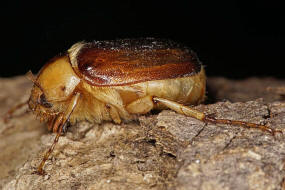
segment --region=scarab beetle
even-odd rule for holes
[[[136,119],[139,114],[145,114],[154,109],[171,109],[179,113],[187,115],[206,122],[232,124],[261,129],[273,134],[277,131],[265,126],[251,123],[221,119],[216,119],[194,109],[186,106],[200,103],[205,99],[206,77],[204,69],[201,63],[194,52],[184,46],[169,40],[160,40],[152,38],[143,38],[139,39],[127,39],[107,41],[80,42],[73,45],[65,54],[57,56],[48,62],[40,71],[36,78],[29,72],[29,76],[34,83],[28,103],[31,110],[43,120],[48,123],[48,128],[57,134],[53,144],[45,155],[38,169],[38,173],[42,174],[44,164],[53,150],[62,132],[65,128],[68,122],[72,124],[79,121],[86,120],[90,122],[100,123],[104,121],[112,121],[116,123],[127,122]]]

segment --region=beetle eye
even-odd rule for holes
[[[46,108],[51,108],[53,105],[47,101],[45,95],[43,94],[41,94],[39,99],[39,103]]]

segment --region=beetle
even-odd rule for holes
[[[204,68],[197,56],[192,50],[178,43],[169,40],[165,40],[150,38],[142,38],[138,39],[126,39],[103,41],[83,42],[79,42],[75,44],[64,54],[55,57],[48,62],[39,72],[36,77],[29,71],[28,76],[34,83],[28,103],[30,109],[43,120],[48,123],[48,129],[57,133],[53,143],[45,155],[37,170],[40,175],[44,173],[43,167],[46,161],[53,150],[62,132],[66,130],[67,123],[73,124],[80,121],[86,120],[92,123],[100,123],[104,121],[111,121],[118,124],[122,122],[128,122],[136,119],[138,115],[147,113],[154,109],[162,110],[169,109],[205,122],[238,125],[253,128],[257,128],[269,132],[274,135],[276,131],[266,126],[247,122],[222,119],[216,119],[211,116],[187,106],[188,105],[196,105],[204,101],[206,89],[206,77]]]

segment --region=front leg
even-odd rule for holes
[[[61,113],[53,120],[52,127],[49,127],[54,131],[52,132],[57,132],[57,134],[52,145],[51,145],[49,149],[45,154],[43,159],[38,167],[37,172],[38,174],[43,175],[44,173],[43,167],[44,167],[46,161],[49,157],[51,153],[52,153],[54,149],[64,128],[71,115],[77,104],[80,96],[80,93],[76,93],[72,98],[72,99],[67,109],[64,113]]]

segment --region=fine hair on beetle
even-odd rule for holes
[[[178,113],[206,122],[217,124],[237,125],[249,128],[256,128],[274,135],[281,131],[273,129],[267,126],[248,122],[214,118],[190,107],[187,105],[196,105],[204,101],[206,89],[206,74],[203,66],[194,52],[181,44],[168,40],[149,38],[141,38],[137,39],[125,39],[105,41],[79,42],[70,47],[65,54],[58,56],[49,61],[39,72],[35,77],[31,72],[27,73],[28,78],[34,83],[30,97],[27,103],[32,112],[48,124],[48,129],[57,133],[53,143],[45,155],[36,172],[43,175],[45,162],[52,152],[62,133],[66,129],[67,123],[73,124],[82,121],[88,121],[92,123],[101,123],[105,121],[109,121],[119,124],[137,119],[138,115],[146,114],[153,110],[171,109]],[[9,118],[20,106],[18,105],[7,113],[5,118]]]

